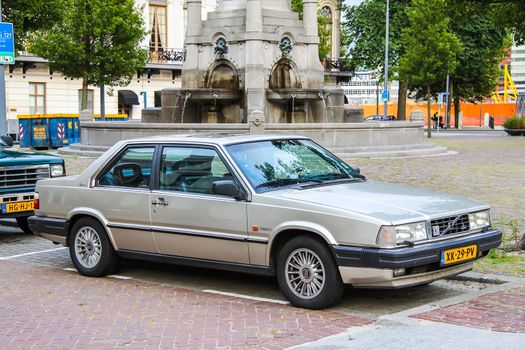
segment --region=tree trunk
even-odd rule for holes
[[[456,82],[454,82],[453,87],[454,106],[455,112],[454,110],[455,122],[455,127],[456,129],[459,128],[459,114],[461,110],[460,101],[460,97],[458,93],[459,89],[458,88],[458,83]]]
[[[81,108],[81,112],[85,111],[87,109],[88,97],[88,78],[86,73],[83,74],[82,87],[82,91]]]
[[[404,80],[400,80],[399,83],[399,95],[398,100],[397,115],[397,119],[400,120],[407,120],[406,110],[406,106],[408,87],[408,83]]]
[[[431,90],[430,85],[427,85],[427,121],[428,125],[427,132],[427,137],[430,138],[432,137],[432,133],[431,128],[432,130],[431,121]]]

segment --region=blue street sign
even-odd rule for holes
[[[13,23],[0,23],[0,64],[15,64],[14,44],[14,40]]]
[[[384,102],[388,102],[389,100],[389,91],[387,90],[383,90],[382,93],[382,101]]]

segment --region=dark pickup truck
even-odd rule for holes
[[[35,201],[38,204],[38,198],[35,198],[35,185],[38,180],[53,177],[65,176],[65,168],[63,159],[58,157],[41,153],[31,152],[20,152],[9,148],[13,146],[13,140],[8,136],[0,136],[0,200],[1,208],[0,219],[15,218],[20,228],[27,233],[31,233],[27,220],[28,217],[34,214]]]

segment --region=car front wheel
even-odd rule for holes
[[[282,292],[291,303],[296,306],[311,309],[322,309],[334,304],[341,298],[344,288],[338,269],[326,245],[314,238],[307,236],[298,236],[287,242],[278,253],[276,266],[278,283]]]
[[[70,235],[69,244],[70,255],[76,269],[82,274],[87,276],[96,277],[104,276],[112,273],[117,265],[117,257],[106,233],[102,225],[94,219],[90,218],[82,218],[73,225]]]

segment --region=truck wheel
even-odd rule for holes
[[[304,308],[313,309],[322,309],[334,304],[341,298],[344,288],[338,269],[326,245],[311,237],[305,236],[298,236],[287,242],[278,253],[276,261],[277,263],[276,269],[278,282],[281,290],[286,297],[293,305]]]
[[[90,218],[80,218],[73,226],[70,232],[69,243],[70,256],[75,267],[81,274],[92,277],[98,277],[110,274],[115,270],[118,260],[117,256],[102,225],[97,220]]]
[[[29,226],[28,221],[28,217],[17,217],[16,220],[19,227],[19,228],[27,234],[33,234],[33,233]]]

